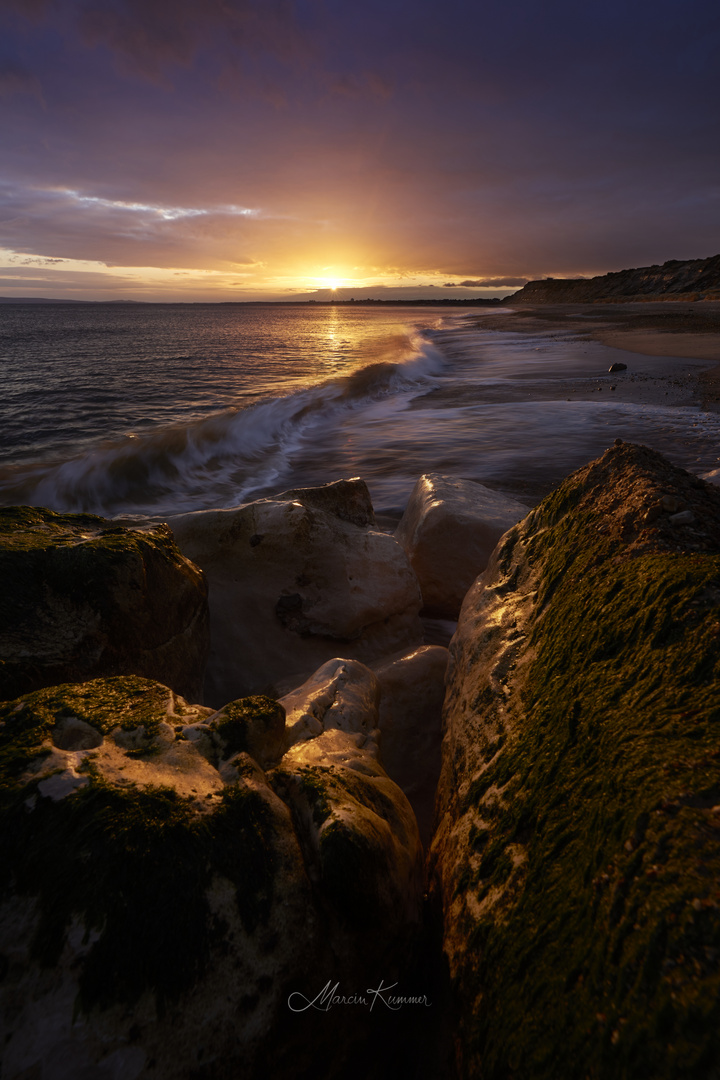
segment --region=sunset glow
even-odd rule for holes
[[[508,295],[531,277],[588,275],[675,258],[703,257],[720,247],[715,103],[718,93],[711,5],[695,0],[683,8],[641,4],[631,12],[617,0],[601,5],[466,5],[453,0],[440,11],[431,0],[364,6],[245,0],[211,3],[118,0],[94,6],[79,0],[6,0],[1,15],[7,63],[0,58],[3,162],[0,185],[1,290],[9,295],[179,300],[282,299],[351,295],[453,297]]]

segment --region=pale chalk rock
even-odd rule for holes
[[[485,568],[492,552],[501,536],[527,513],[527,506],[474,482],[431,472],[418,479],[404,513],[394,535],[407,553],[421,586],[424,607],[427,615],[456,619],[465,595],[475,579]]]
[[[391,781],[363,733],[330,728],[316,738],[296,743],[268,777],[276,793],[293,809],[293,818],[305,852],[309,876],[340,915],[345,931],[335,942],[346,963],[356,969],[358,952],[378,971],[391,966],[391,957],[416,933],[420,925],[423,872],[422,848],[412,807],[398,786]]]
[[[334,658],[326,663],[298,688],[280,699],[279,703],[286,711],[285,731],[288,748],[297,742],[313,738],[328,730],[335,729],[363,735],[373,746],[373,754],[377,751],[378,704],[380,693],[377,678],[366,666],[356,661]]]
[[[388,774],[406,795],[415,813],[422,842],[425,846],[429,844],[432,832],[435,796],[440,770],[442,708],[445,690],[445,675],[449,654],[447,648],[427,645],[373,667],[381,693],[378,723],[381,733],[381,761]]]
[[[280,693],[291,689],[337,653],[341,641],[343,656],[365,663],[422,642],[422,629],[418,614],[422,603],[418,583],[404,550],[394,538],[371,528],[372,511],[364,482],[356,480],[292,491],[229,510],[195,512],[169,520],[179,549],[205,571],[209,587],[211,649],[205,686],[205,700],[218,707],[228,700],[254,693]]]

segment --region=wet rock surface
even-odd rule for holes
[[[83,681],[104,675],[135,674],[157,679],[189,697],[200,698],[209,643],[207,593],[203,573],[179,552],[167,527],[129,529],[92,515],[58,514],[35,506],[0,508],[0,574],[3,584],[3,611],[0,621],[0,699],[66,681]]]
[[[720,908],[716,885],[720,869],[720,735],[717,682],[720,671],[720,492],[645,448],[621,443],[567,480],[503,538],[483,575],[466,596],[451,652],[437,823],[430,859],[433,900],[443,911],[456,1060],[460,1076],[507,1077],[711,1077],[720,1061]]]
[[[420,477],[413,490],[404,514],[395,532],[395,537],[405,550],[420,583],[425,614],[439,618],[456,619],[464,597],[474,580],[485,568],[492,552],[501,536],[527,513],[527,506],[474,482],[440,474],[432,473]]]

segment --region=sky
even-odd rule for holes
[[[173,301],[502,296],[532,278],[585,276],[676,259],[703,258],[720,252],[720,7],[715,0],[512,0],[201,0],[0,0],[0,296]]]

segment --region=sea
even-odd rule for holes
[[[702,475],[720,466],[720,417],[685,403],[671,372],[702,369],[707,363],[661,360],[608,348],[574,330],[532,333],[499,327],[498,309],[371,306],[347,304],[9,304],[0,305],[0,505],[26,504],[119,517],[158,519],[193,510],[230,507],[284,490],[358,476],[367,481],[376,511],[389,523],[400,516],[417,477],[431,471],[477,481],[533,505],[572,471],[603,452],[616,438],[649,444],[683,467]],[[649,405],[641,400],[651,386],[663,388],[661,404]],[[611,362],[627,362],[627,372],[609,374]]]

